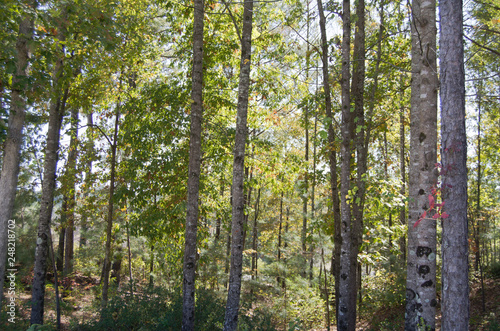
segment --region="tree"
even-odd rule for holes
[[[416,330],[423,327],[432,329],[435,327],[436,297],[436,221],[434,217],[437,200],[437,92],[438,86],[436,60],[436,13],[434,1],[426,1],[414,0],[412,4],[412,63],[410,151],[409,192],[408,246],[405,330]]]
[[[343,26],[342,46],[341,103],[342,118],[341,127],[341,172],[340,176],[341,186],[340,195],[341,193],[341,224],[340,229],[341,237],[340,260],[338,293],[337,322],[337,327],[342,330],[355,330],[356,304],[356,288],[357,282],[356,271],[356,264],[353,264],[353,234],[355,230],[352,222],[349,192],[351,191],[351,160],[353,133],[353,114],[351,110],[350,71],[351,19],[350,0],[343,0],[342,22]]]
[[[197,257],[197,228],[199,209],[198,203],[200,182],[201,162],[201,140],[203,108],[203,46],[204,16],[204,0],[196,0],[194,7],[193,40],[193,58],[192,81],[191,127],[187,191],[188,191],[187,200],[185,243],[183,273],[184,273],[183,288],[183,309],[182,330],[194,330],[195,298],[195,276]]]
[[[236,330],[238,323],[238,317],[242,276],[243,234],[243,224],[245,216],[244,175],[245,145],[246,145],[247,129],[248,104],[250,80],[251,56],[252,29],[253,21],[253,0],[244,0],[243,22],[243,26],[241,38],[241,51],[240,72],[238,92],[238,102],[236,128],[234,151],[232,193],[232,216],[231,239],[231,259],[230,266],[229,285],[224,323],[224,330],[229,331]]]
[[[30,324],[43,324],[45,292],[45,280],[47,269],[47,263],[49,251],[50,223],[52,214],[55,186],[61,124],[68,96],[68,78],[65,74],[64,69],[64,43],[66,39],[67,17],[67,8],[65,4],[61,9],[57,24],[58,28],[57,31],[58,49],[56,61],[52,78],[53,82],[53,86],[49,111],[49,119],[44,161],[42,189],[42,196],[38,224],[34,271],[34,276],[32,284],[32,306]]]
[[[16,70],[12,80],[12,90],[8,129],[8,135],[4,145],[3,158],[0,180],[0,309],[2,304],[8,247],[8,222],[12,215],[16,193],[16,189],[18,180],[21,146],[23,141],[23,131],[27,102],[29,60],[30,54],[28,43],[32,39],[34,22],[32,15],[25,11],[19,25],[19,32],[16,45]],[[34,9],[35,3],[30,2],[28,6]]]
[[[467,208],[467,141],[465,125],[465,83],[462,0],[442,0],[440,4],[440,64],[441,86],[440,90],[441,104],[441,123],[442,191],[443,203],[442,222],[443,232],[442,253],[443,257],[442,278],[442,330],[466,330],[469,326],[469,292],[468,269],[468,231]]]
[[[75,187],[76,189],[76,165],[77,157],[78,125],[79,121],[78,118],[79,112],[77,107],[73,106],[71,113],[71,137],[68,155],[68,161],[66,167],[66,173],[67,177],[65,179],[67,185],[65,195],[65,199],[67,199],[67,210],[62,211],[66,213],[66,219],[67,221],[65,234],[66,236],[65,241],[64,264],[64,275],[67,275],[73,271],[74,245],[75,210],[76,204],[75,200],[76,196]]]
[[[102,275],[100,283],[102,284],[102,298],[101,303],[102,307],[106,307],[108,299],[109,279],[111,264],[111,249],[112,233],[114,210],[114,202],[115,198],[114,194],[115,190],[116,172],[118,137],[120,114],[120,109],[121,105],[119,98],[115,107],[115,119],[113,135],[113,139],[112,141],[108,139],[110,146],[111,157],[110,158],[110,179],[108,199],[108,207],[106,221],[106,233],[105,254],[102,271]],[[119,85],[119,90],[121,90],[121,79]]]
[[[328,65],[328,47],[326,31],[326,19],[324,13],[322,1],[318,0],[319,21],[321,38],[321,54],[323,81],[323,85],[325,102],[325,113],[328,120],[327,136],[328,140],[328,156],[330,172],[330,184],[334,226],[335,236],[334,234],[335,249],[332,258],[332,269],[334,269],[335,283],[335,292],[338,293],[340,262],[340,249],[341,243],[340,230],[341,226],[340,217],[340,207],[338,187],[337,164],[337,154],[335,146],[336,137],[333,126],[332,101],[329,77],[330,77]],[[336,306],[338,312],[338,296],[336,296]]]

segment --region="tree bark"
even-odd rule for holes
[[[58,249],[56,259],[56,266],[57,270],[61,272],[63,271],[64,263],[65,240],[66,238],[66,228],[65,226],[66,222],[66,218],[67,202],[65,198],[63,198],[62,208],[61,221],[59,232],[58,245]]]
[[[183,307],[182,330],[194,330],[195,314],[195,281],[197,246],[197,228],[199,209],[199,188],[201,168],[201,141],[203,106],[203,42],[204,20],[204,0],[195,0],[194,5],[193,38],[193,52],[191,120],[190,137],[190,154],[188,170],[188,179],[187,188],[188,192],[187,203],[184,258],[183,267]]]
[[[337,156],[335,140],[336,138],[333,126],[333,120],[332,107],[331,92],[329,80],[328,55],[328,46],[326,32],[326,20],[323,9],[322,0],[318,0],[318,7],[321,38],[321,53],[323,81],[323,86],[325,97],[325,113],[328,119],[328,148],[330,175],[331,195],[334,226],[335,231],[334,240],[334,254],[332,254],[332,264],[331,269],[334,270],[335,284],[335,292],[338,294],[339,275],[337,271],[340,269],[340,253],[341,239],[340,230],[341,226],[340,215],[340,206],[338,188],[337,163]],[[336,295],[336,305],[338,308],[338,295]]]
[[[400,143],[399,147],[400,159],[401,184],[400,192],[401,196],[406,196],[406,172],[405,149],[405,118],[404,95],[404,86],[401,89],[401,101],[402,99],[400,110]],[[400,262],[403,267],[406,263],[406,239],[404,235],[399,239],[399,246],[401,255]],[[399,217],[399,221],[402,226],[406,223],[406,210],[405,205],[400,207]],[[401,84],[404,85],[404,78],[401,74]]]
[[[307,101],[305,106],[304,113],[305,148],[304,159],[305,162],[304,179],[302,191],[303,208],[302,213],[303,213],[302,218],[303,219],[302,226],[301,237],[302,255],[307,262],[307,242],[308,205],[309,183],[309,172],[308,174],[309,166],[309,101]],[[310,61],[309,40],[310,18],[309,1],[307,1],[306,26],[306,42],[307,40],[306,49],[306,82],[309,83],[309,71]],[[303,268],[301,276],[306,277],[306,268]]]
[[[442,168],[442,194],[443,200],[442,241],[442,330],[467,330],[469,325],[469,293],[468,270],[468,234],[467,211],[467,146],[465,124],[465,85],[462,0],[442,0],[440,4],[440,63],[441,87],[440,91],[441,101],[441,131],[442,141],[441,146]],[[444,212],[448,215],[446,219]]]
[[[102,285],[102,292],[101,307],[106,307],[108,300],[109,278],[111,263],[111,251],[112,231],[114,211],[114,197],[116,170],[116,156],[118,140],[118,136],[120,112],[120,102],[118,100],[115,111],[115,120],[113,138],[111,149],[110,172],[110,181],[108,201],[107,226],[106,231],[105,256],[103,264],[102,277],[100,282]]]
[[[79,112],[76,106],[71,112],[71,137],[69,149],[68,160],[66,170],[66,186],[67,188],[65,194],[67,197],[67,206],[66,229],[65,233],[66,237],[65,243],[64,264],[64,269],[63,274],[66,276],[73,271],[74,243],[74,228],[76,189],[76,175],[77,169],[76,169],[78,137],[78,126],[79,122],[78,118]]]
[[[247,134],[247,125],[248,103],[250,80],[251,56],[251,44],[253,13],[253,0],[245,0],[244,5],[240,69],[236,131],[234,150],[232,195],[233,199],[232,214],[232,227],[231,260],[229,286],[224,325],[224,330],[229,331],[236,330],[238,323],[238,317],[240,296],[242,275],[242,268],[243,238],[242,234],[245,215],[244,210],[244,168],[245,146]]]
[[[91,111],[87,116],[87,123],[89,132],[88,136],[89,142],[88,140],[86,148],[87,158],[87,166],[85,178],[85,196],[87,196],[89,191],[92,184],[91,180],[92,170],[93,156],[92,156],[94,148],[93,127],[93,115]],[[79,244],[80,248],[86,246],[87,242],[87,234],[88,228],[87,219],[88,219],[87,215],[82,215],[81,222],[80,236],[80,240]]]
[[[361,245],[363,229],[363,214],[365,195],[365,175],[367,171],[367,161],[368,145],[365,141],[365,123],[364,100],[365,70],[365,0],[358,0],[356,7],[356,17],[353,62],[353,73],[351,91],[351,95],[354,102],[354,119],[352,119],[353,130],[352,134],[354,139],[356,154],[356,189],[352,203],[352,240],[351,267],[356,280],[356,284],[351,293],[351,300],[355,309],[351,318],[355,326],[356,320],[356,301],[358,288],[361,288],[361,274],[357,259]],[[362,297],[360,292],[360,303]]]
[[[278,237],[277,254],[278,264],[281,264],[281,251],[282,241],[283,215],[283,195],[284,195],[283,191],[281,191],[280,200],[280,209],[279,220]],[[276,280],[279,287],[281,284],[281,273],[279,272],[277,277]]]
[[[343,0],[343,10],[342,17],[343,27],[342,50],[341,105],[342,115],[341,132],[342,136],[341,147],[341,230],[341,245],[339,275],[337,319],[337,327],[341,330],[355,330],[356,296],[355,298],[357,280],[356,271],[352,264],[353,259],[352,254],[354,250],[353,243],[353,226],[351,216],[351,210],[349,192],[351,189],[351,160],[353,133],[353,119],[350,102],[351,101],[350,86],[350,55],[351,23],[350,0]]]
[[[27,102],[25,93],[28,88],[27,81],[27,76],[29,68],[29,60],[30,54],[28,44],[33,35],[33,18],[29,15],[24,15],[19,25],[19,32],[16,44],[16,72],[12,79],[12,85],[10,109],[8,128],[8,134],[4,146],[2,168],[0,178],[0,309],[3,298],[3,288],[5,277],[8,247],[8,222],[12,215],[13,211],[19,172],[20,154],[23,136],[23,131]],[[30,6],[35,6],[34,2],[30,2]]]
[[[252,250],[253,248],[252,257],[252,279],[256,279],[257,277],[257,266],[258,256],[257,252],[258,230],[258,218],[260,203],[260,196],[261,188],[259,188],[257,194],[254,216],[253,228],[252,241]]]
[[[436,200],[437,178],[437,92],[438,86],[436,60],[436,5],[434,0],[426,1],[414,0],[412,4],[412,70],[411,103],[410,162],[409,191],[408,248],[405,330],[435,329],[436,299],[436,222],[433,216],[435,212],[431,202]]]
[[[63,63],[64,57],[63,46],[61,43],[57,56],[52,79],[52,99],[50,104],[48,129],[46,142],[42,188],[42,194],[37,234],[34,270],[34,276],[32,284],[32,306],[30,324],[43,324],[44,305],[45,293],[45,280],[47,268],[47,262],[49,251],[50,222],[52,214],[55,186],[56,188],[56,175],[61,125],[68,93],[68,87],[65,88],[62,97]],[[66,41],[67,8],[63,6],[58,24],[57,40],[62,42]]]

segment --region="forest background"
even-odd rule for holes
[[[31,1],[5,0],[0,5],[0,99],[0,131],[2,171],[0,182],[0,213],[3,293],[1,325],[10,329],[44,328],[91,329],[231,329],[229,316],[236,313],[239,330],[307,330],[324,328],[390,330],[441,325],[443,256],[441,242],[447,238],[441,225],[459,214],[446,212],[443,161],[441,125],[450,118],[438,117],[438,72],[444,67],[438,43],[444,40],[434,1],[428,13],[422,1],[296,1],[183,2],[143,0]],[[500,266],[499,173],[500,1],[472,0],[463,2],[463,36],[453,47],[464,47],[464,119],[467,166],[465,223],[469,227],[461,243],[468,257],[466,276],[472,290],[470,329],[498,330],[500,326],[499,287]],[[8,258],[15,259],[16,325],[8,321],[9,278],[5,278]],[[428,309],[411,303],[412,279],[424,279]],[[429,161],[422,191],[411,191],[416,173],[425,171],[411,162],[418,155]],[[413,234],[428,230],[436,243],[424,246]],[[425,134],[411,131],[422,123],[430,123]],[[434,134],[434,145],[418,148]],[[428,107],[414,100],[417,89]],[[422,96],[425,87],[434,94],[434,100]],[[238,274],[238,253],[241,259],[239,280],[229,275]],[[426,263],[412,260],[415,255],[429,259]],[[419,316],[413,323],[407,312],[413,312]],[[416,59],[431,69],[422,71]],[[197,158],[193,142],[199,142]],[[241,225],[239,238],[233,231]]]

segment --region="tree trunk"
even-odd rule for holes
[[[361,270],[357,260],[362,241],[363,227],[363,214],[365,195],[365,177],[367,170],[367,163],[368,143],[365,144],[365,123],[364,100],[365,70],[365,0],[358,0],[356,7],[356,17],[353,62],[353,73],[351,91],[351,95],[354,102],[354,114],[355,118],[351,119],[354,132],[351,133],[354,139],[356,154],[356,184],[357,189],[352,202],[352,240],[351,267],[356,283],[351,294],[352,305],[355,309],[351,318],[355,327],[356,319],[356,302],[358,289],[361,288]],[[360,304],[362,301],[362,296],[360,291]]]
[[[247,134],[247,120],[250,77],[251,53],[251,45],[253,10],[253,0],[245,0],[244,4],[240,70],[236,130],[234,151],[232,195],[233,199],[232,214],[232,227],[231,260],[228,295],[226,307],[224,326],[224,331],[229,331],[236,330],[238,323],[238,318],[242,273],[243,236],[242,236],[244,217],[244,167],[245,145]]]
[[[47,268],[47,261],[49,253],[49,246],[50,224],[53,206],[53,202],[56,183],[56,175],[61,124],[68,92],[67,88],[62,99],[56,94],[56,100],[52,101],[49,117],[49,125],[47,135],[47,143],[45,151],[44,172],[42,186],[42,197],[38,224],[34,270],[34,276],[32,284],[32,307],[30,324],[43,324],[45,285],[45,280]],[[60,62],[62,68],[62,61],[57,61]]]
[[[154,284],[154,279],[153,275],[154,269],[154,245],[151,245],[150,254],[151,254],[150,259],[149,277],[149,287],[151,287],[152,288]]]
[[[339,276],[338,278],[339,282],[337,320],[337,327],[341,330],[355,330],[356,296],[355,298],[357,280],[356,271],[352,264],[352,255],[354,250],[353,241],[353,228],[349,195],[351,188],[351,159],[353,134],[352,130],[353,118],[350,106],[351,97],[350,92],[350,39],[351,37],[350,0],[343,0],[343,11],[342,15],[343,27],[342,52],[342,72],[341,85],[342,95],[341,99],[342,117],[341,131],[342,137],[341,150],[341,244]]]
[[[107,222],[106,233],[105,256],[103,264],[102,277],[100,282],[102,285],[102,294],[101,307],[106,307],[108,299],[109,279],[111,260],[111,251],[112,231],[114,211],[114,195],[116,171],[116,155],[117,149],[120,112],[120,101],[118,101],[116,106],[115,115],[115,119],[113,139],[111,147],[110,174],[110,181],[108,201],[108,205]]]
[[[127,234],[126,232],[127,238],[127,243],[128,263],[129,281],[130,287],[130,294],[133,295],[133,283],[132,264],[131,252],[130,237],[130,225],[128,221],[127,221],[126,227],[127,225]]]
[[[307,259],[307,235],[308,211],[309,177],[308,172],[309,168],[309,101],[308,100],[305,105],[304,114],[305,148],[304,159],[305,163],[304,178],[302,192],[303,207],[302,212],[303,213],[302,218],[303,219],[302,226],[301,237],[302,255],[306,263]],[[306,26],[306,69],[306,82],[309,82],[310,52],[309,47],[310,12],[309,9],[309,1],[307,1]],[[306,277],[306,268],[303,268],[301,276]],[[307,94],[306,98],[308,98]]]
[[[337,156],[335,140],[336,138],[333,126],[333,119],[331,93],[329,81],[328,54],[328,46],[326,32],[326,20],[323,8],[322,1],[318,0],[318,7],[321,38],[321,51],[323,82],[323,86],[325,97],[325,113],[328,119],[328,150],[329,158],[330,178],[332,207],[335,233],[334,238],[335,247],[332,256],[332,263],[331,268],[334,272],[335,282],[335,293],[338,294],[339,275],[336,271],[340,269],[340,253],[341,239],[340,230],[341,226],[340,213],[340,206],[338,190],[337,163]],[[338,308],[338,295],[336,295],[336,305]]]
[[[279,221],[278,236],[277,255],[278,263],[280,266],[281,262],[281,252],[282,242],[283,214],[283,196],[284,194],[282,190],[280,198],[280,208]],[[279,287],[281,283],[281,273],[279,272],[276,280],[278,285]]]
[[[426,1],[414,0],[412,8],[412,65],[410,155],[408,245],[407,277],[405,330],[435,329],[436,299],[436,222],[433,218],[434,212],[434,207],[431,202],[436,199],[437,179],[437,92],[438,86],[436,62],[436,6],[434,0]]]
[[[79,112],[76,106],[71,112],[71,137],[67,164],[66,169],[66,190],[65,194],[67,197],[67,204],[66,233],[64,260],[64,270],[63,274],[66,276],[73,271],[74,243],[74,228],[76,188],[76,179],[77,168],[76,170],[78,129],[79,122],[78,118]]]
[[[56,267],[59,272],[63,272],[64,262],[65,241],[66,237],[66,228],[65,226],[66,222],[66,218],[67,202],[65,198],[63,198],[62,211],[60,228],[58,242],[58,249],[56,259]]]
[[[467,330],[469,325],[469,293],[468,270],[468,234],[467,211],[467,145],[465,125],[465,84],[464,61],[462,1],[458,0],[442,0],[440,4],[440,30],[441,120],[442,193],[443,201],[442,228],[442,330]]]
[[[401,196],[406,196],[406,172],[405,149],[405,110],[403,100],[401,104],[400,115],[400,164],[401,180],[402,186],[401,184],[400,192]],[[406,262],[406,240],[404,235],[400,237],[399,245],[401,256],[400,261],[402,266],[404,266]],[[399,217],[399,221],[402,226],[406,223],[406,209],[404,205],[400,207]],[[401,90],[401,99],[404,100],[404,87]],[[404,79],[403,75],[401,75],[401,84],[403,85]]]
[[[86,147],[87,159],[87,166],[85,178],[85,196],[87,196],[92,184],[91,180],[92,170],[93,156],[92,156],[94,148],[93,127],[93,115],[91,111],[87,116],[87,123],[89,132],[88,137],[89,140]],[[87,242],[87,236],[88,226],[87,221],[88,217],[84,214],[81,218],[80,243],[79,244],[80,248],[86,246]]]
[[[252,250],[253,248],[252,257],[252,279],[256,279],[257,277],[257,264],[258,256],[257,251],[258,229],[258,221],[257,223],[259,211],[260,197],[261,188],[259,188],[257,194],[254,216],[253,228],[252,243]]]
[[[195,281],[197,246],[197,228],[199,208],[199,188],[201,168],[201,141],[203,106],[203,42],[204,20],[204,0],[194,0],[193,52],[192,91],[190,142],[189,170],[187,188],[188,192],[187,203],[184,258],[183,269],[183,307],[182,330],[194,330],[195,314]]]
[[[3,288],[5,277],[8,247],[8,222],[12,215],[13,211],[19,172],[20,154],[27,103],[25,92],[28,88],[27,83],[27,75],[29,68],[29,51],[28,42],[32,40],[33,30],[33,19],[28,15],[24,15],[19,26],[19,33],[16,45],[16,72],[12,79],[12,85],[11,98],[7,138],[4,144],[2,168],[0,178],[0,309],[3,298]],[[33,7],[36,3],[30,3]]]
[[[61,89],[63,74],[64,46],[63,44],[66,39],[67,8],[63,6],[58,24],[57,39],[61,42],[54,69],[52,80],[52,98],[49,109],[49,119],[45,151],[41,201],[38,225],[36,245],[34,269],[34,276],[32,284],[32,306],[30,324],[43,324],[44,305],[45,293],[45,281],[49,251],[50,222],[52,214],[54,195],[56,184],[56,175],[58,156],[60,133],[61,126],[69,88]],[[60,93],[64,90],[62,97]]]

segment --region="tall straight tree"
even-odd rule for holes
[[[71,111],[71,138],[70,142],[66,172],[67,176],[66,181],[66,190],[65,194],[68,200],[67,205],[67,215],[66,219],[67,221],[65,234],[66,238],[65,242],[64,265],[64,275],[67,275],[73,271],[74,243],[75,207],[76,205],[75,196],[76,174],[77,176],[76,163],[78,154],[77,150],[79,115],[79,111],[77,107],[74,107]]]
[[[67,11],[67,7],[63,5],[61,12],[57,19],[57,28],[58,51],[52,79],[52,92],[49,111],[49,121],[46,141],[42,187],[42,192],[36,245],[34,271],[34,276],[32,284],[32,306],[30,324],[43,324],[45,289],[45,281],[50,240],[50,224],[52,213],[55,187],[56,185],[56,175],[61,125],[68,93],[68,88],[63,88],[67,83],[68,79],[64,75],[64,43],[66,39]]]
[[[110,163],[110,181],[108,197],[108,207],[106,221],[106,232],[105,253],[100,284],[102,284],[102,296],[101,303],[102,307],[106,307],[108,299],[109,278],[111,263],[111,253],[112,231],[114,212],[114,196],[116,176],[116,165],[118,141],[118,137],[120,114],[120,106],[121,108],[120,100],[118,100],[115,109],[115,119],[113,135],[113,141],[108,140],[110,147],[111,154]],[[121,92],[121,80],[120,78],[119,87],[119,92]]]
[[[412,60],[410,152],[409,187],[408,253],[407,268],[405,330],[435,329],[436,297],[436,222],[434,218],[433,203],[436,199],[437,173],[436,165],[437,159],[437,95],[438,83],[436,61],[436,4],[434,0],[412,0]]]
[[[469,325],[469,293],[468,270],[468,234],[467,211],[467,146],[465,124],[465,87],[462,0],[441,0],[440,5],[440,63],[441,87],[440,91],[441,103],[441,129],[442,141],[441,145],[442,169],[442,195],[444,204],[442,218],[443,235],[442,244],[442,330],[467,330]]]
[[[335,245],[333,257],[332,269],[338,271],[340,264],[340,245],[341,241],[340,232],[340,205],[338,191],[337,162],[337,155],[335,147],[335,140],[336,138],[333,126],[333,120],[332,107],[331,92],[329,80],[328,55],[328,47],[326,31],[326,20],[323,9],[322,0],[318,0],[318,5],[319,19],[321,38],[321,54],[323,81],[323,85],[325,101],[325,113],[328,119],[328,147],[330,174],[330,180],[333,216],[334,220],[335,237],[334,239]],[[338,272],[334,272],[335,280],[335,290],[338,294],[338,286],[339,282],[338,277]],[[338,296],[336,296],[336,305],[338,308]]]
[[[29,68],[29,52],[28,43],[32,39],[34,22],[32,17],[27,13],[22,17],[19,27],[19,32],[16,45],[16,72],[12,79],[12,87],[8,129],[8,135],[4,145],[3,158],[0,180],[0,309],[3,297],[3,288],[6,268],[8,237],[8,221],[12,216],[19,172],[20,154],[27,102],[25,94],[28,88],[27,81],[27,75]],[[35,2],[30,2],[29,5],[33,6]]]
[[[201,139],[203,108],[203,100],[202,96],[203,88],[203,42],[204,20],[204,0],[195,0],[194,5],[193,46],[192,93],[190,139],[189,170],[187,188],[188,193],[187,198],[187,210],[186,219],[184,260],[183,269],[183,307],[182,330],[194,330],[195,304],[195,279],[197,244],[197,223],[199,211],[198,201],[201,166]]]
[[[233,167],[232,194],[232,215],[231,244],[231,259],[230,266],[229,285],[225,316],[224,327],[224,331],[232,331],[237,329],[242,275],[243,251],[243,223],[245,218],[244,175],[244,162],[246,139],[248,133],[247,124],[248,104],[250,80],[251,56],[251,44],[253,16],[253,0],[245,0],[244,3],[242,36],[241,41],[241,53],[236,127]]]
[[[338,329],[343,330],[355,330],[356,304],[356,299],[355,295],[357,282],[356,269],[352,264],[353,244],[353,227],[351,215],[351,208],[349,198],[349,193],[351,189],[351,160],[353,133],[353,112],[351,112],[350,70],[351,21],[350,0],[343,0],[342,22],[343,22],[341,83],[341,110],[342,114],[341,129],[342,142],[341,143],[341,173],[340,177],[341,187],[341,197],[340,201],[341,213],[341,221],[340,232],[341,236],[340,259],[339,275],[337,278],[339,282],[338,290],[337,325]]]
[[[356,160],[356,181],[355,186],[357,189],[352,202],[352,227],[351,232],[352,240],[351,267],[354,272],[356,280],[356,285],[351,290],[351,298],[354,308],[356,308],[357,292],[358,287],[361,285],[361,274],[358,268],[358,256],[361,245],[363,229],[363,212],[366,188],[365,181],[365,176],[367,169],[367,164],[368,142],[365,142],[365,122],[364,99],[365,71],[365,0],[356,0],[356,16],[354,46],[353,59],[353,71],[351,91],[351,95],[354,105],[354,118],[352,121],[353,129],[352,136],[355,142]],[[356,309],[355,309],[351,317],[355,326],[356,318]],[[379,33],[379,41],[381,36]]]

